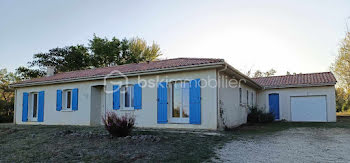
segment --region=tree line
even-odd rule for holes
[[[56,73],[96,68],[103,67],[120,65],[132,63],[137,63],[155,60],[162,55],[159,44],[153,43],[149,45],[145,40],[137,37],[129,39],[119,39],[115,37],[111,39],[103,38],[93,35],[93,38],[89,42],[87,46],[80,44],[72,46],[58,47],[48,50],[48,52],[37,53],[33,55],[33,61],[28,62],[28,66],[24,66],[18,67],[14,73],[9,72],[5,69],[0,69],[0,122],[13,122],[14,102],[14,89],[8,86],[12,83],[24,80],[41,77],[46,75],[46,67],[50,66],[54,67]]]

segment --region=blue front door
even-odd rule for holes
[[[279,94],[269,94],[269,111],[274,114],[275,118],[275,119],[279,119]]]

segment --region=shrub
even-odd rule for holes
[[[135,121],[135,117],[128,114],[122,115],[123,116],[119,116],[114,112],[108,112],[106,116],[106,118],[103,118],[105,129],[114,137],[122,137],[129,136],[131,133],[134,126]]]
[[[0,112],[0,123],[12,123],[13,121],[13,114],[9,115],[1,114]]]
[[[266,113],[261,110],[262,109],[259,109],[255,106],[249,108],[250,112],[248,115],[247,119],[248,123],[261,123],[272,122],[274,121],[274,117],[273,113]]]
[[[13,101],[11,102],[6,101],[1,99],[1,96],[0,99],[0,123],[12,123],[13,121],[13,108],[14,104]]]

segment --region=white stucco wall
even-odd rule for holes
[[[57,125],[90,125],[90,118],[95,116],[90,114],[95,112],[90,110],[91,106],[91,92],[96,92],[90,87],[104,84],[103,79],[98,81],[80,82],[30,87],[18,88],[16,93],[15,116],[15,120],[16,124],[34,124]],[[201,108],[201,125],[189,124],[157,124],[157,87],[153,87],[149,85],[147,87],[142,88],[142,109],[138,110],[121,110],[115,111],[119,114],[134,114],[136,118],[136,127],[143,127],[168,128],[184,128],[207,129],[217,129],[217,88],[205,87],[201,88],[201,95],[202,99]],[[45,91],[44,118],[44,122],[22,122],[22,101],[23,92],[38,92],[40,91]],[[162,80],[184,80],[182,79],[190,80],[198,78],[208,80],[216,80],[216,69],[204,70],[170,73],[157,75],[157,78],[155,75],[141,76],[141,80],[155,79]],[[61,111],[56,111],[56,93],[57,89],[72,89],[75,88],[79,88],[78,106],[78,111],[67,112]],[[101,109],[101,117],[104,116],[105,111],[112,111],[113,101],[113,97],[112,93],[108,93],[103,99],[102,103],[104,103],[106,107]],[[107,80],[106,90],[112,91],[113,82],[118,82],[125,83],[125,78],[120,78],[118,79],[111,79]],[[138,78],[139,77],[130,77],[128,80],[129,83],[136,83]]]
[[[134,114],[136,118],[136,126],[141,127],[167,128],[182,128],[205,129],[217,129],[217,100],[216,87],[212,88],[208,86],[209,87],[202,87],[201,90],[201,125],[191,124],[174,124],[176,123],[158,124],[157,121],[157,88],[150,86],[142,88],[142,109],[129,111],[121,110],[115,111],[119,114],[126,114],[124,113]],[[159,80],[191,80],[199,78],[203,80],[216,80],[216,69],[210,70],[205,70],[186,72],[182,72],[165,74],[159,75]],[[112,111],[112,95],[107,95],[107,111]],[[148,76],[142,76],[140,80],[146,80],[153,79],[156,77],[152,75]],[[137,82],[137,77],[129,78],[129,83],[133,83]],[[112,84],[108,84],[107,87],[108,90],[112,90]],[[113,82],[123,81],[116,79],[108,81]],[[170,111],[170,107],[168,110],[168,116]]]
[[[218,79],[221,84],[220,83],[219,94],[219,112],[218,116],[219,126],[221,129],[225,127],[231,128],[236,127],[247,122],[247,118],[248,110],[247,103],[251,106],[251,94],[253,91],[253,105],[256,105],[256,90],[248,86],[242,81],[240,83],[240,87],[237,84],[237,87],[226,87],[225,81],[229,80],[233,78],[226,75],[222,73],[219,73],[219,79]],[[241,88],[242,88],[242,103],[240,103],[239,88]],[[247,102],[247,89],[249,93],[249,101]]]
[[[18,88],[16,93],[15,120],[16,124],[34,124],[57,125],[90,125],[90,108],[91,90],[91,86],[98,85],[102,83],[99,81],[92,81],[90,82],[82,82],[76,83],[60,84],[40,86],[20,88]],[[40,91],[45,91],[44,112],[44,122],[22,122],[22,116],[23,92],[31,93],[32,92],[38,92]],[[56,92],[58,89],[62,90],[69,89],[73,89],[75,88],[79,88],[78,105],[78,111],[56,111]]]
[[[333,86],[326,86],[322,87],[313,87],[295,88],[273,89],[266,90],[258,92],[258,106],[264,109],[268,112],[269,110],[269,94],[273,93],[277,93],[279,94],[280,104],[280,119],[283,119],[289,121],[291,120],[291,106],[290,101],[291,97],[296,96],[301,96],[324,95],[326,96],[327,108],[327,121],[330,122],[335,122],[336,120],[336,111],[335,106],[336,108],[335,99],[335,87]]]

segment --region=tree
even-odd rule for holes
[[[22,66],[16,69],[16,75],[18,75],[21,80],[27,80],[29,79],[41,77],[46,75],[46,72],[39,69],[30,69]]]
[[[297,73],[296,72],[290,73],[288,70],[286,74],[287,75],[297,75]],[[303,74],[301,72],[298,74]]]
[[[126,60],[127,62],[125,63],[137,63],[147,61],[152,61],[162,55],[160,51],[160,49],[159,45],[158,45],[153,42],[151,46],[148,46],[146,41],[142,39],[138,38],[133,38],[130,42],[130,54],[131,52],[130,58],[127,58]]]
[[[0,69],[0,122],[11,122],[13,118],[13,113],[14,107],[13,109],[14,103],[14,89],[10,87],[8,85],[19,80],[19,78],[13,73],[8,73],[6,69]]]
[[[350,108],[350,104],[349,100],[350,102],[349,96],[346,95],[346,90],[342,89],[344,88],[337,87],[336,90],[336,110],[337,112],[341,112],[348,111]]]
[[[348,93],[350,89],[350,32],[347,32],[346,36],[341,43],[340,46],[338,53],[338,55],[336,58],[334,63],[333,63],[331,68],[337,77],[339,84],[339,86],[343,87]]]
[[[127,48],[121,46],[122,44],[120,40],[114,37],[113,36],[112,40],[108,40],[107,38],[101,38],[94,35],[92,40],[89,40],[89,47],[92,53],[92,62],[91,64],[95,67],[105,67],[113,65],[119,65],[123,63],[122,59],[122,54],[126,55],[124,51],[124,53],[120,52],[123,50],[128,50],[128,45]],[[127,40],[125,39],[123,40],[123,44],[125,47],[125,44],[129,44]]]
[[[66,47],[67,49],[67,54],[64,56],[62,65],[58,65],[57,71],[59,72],[63,72],[80,70],[87,69],[91,67],[92,66],[90,62],[91,57],[89,53],[88,48],[83,45],[79,45],[75,46]]]
[[[337,87],[337,111],[347,111],[350,107],[350,32],[347,32],[345,37],[342,41],[339,48],[338,55],[336,58],[334,63],[332,64],[331,69],[336,76],[338,81]]]
[[[276,70],[272,69],[271,69],[263,74],[265,75],[263,76],[267,77],[272,76],[276,74]]]
[[[256,71],[255,72],[253,77],[256,78],[260,77],[264,77],[263,71],[262,73],[260,70],[258,70]]]
[[[126,64],[133,63],[138,63],[148,61],[153,61],[158,57],[162,55],[160,51],[160,46],[154,43],[150,46],[148,46],[146,41],[140,38],[134,38],[130,40],[125,39],[125,38],[121,41],[114,37],[110,40],[106,38],[101,38],[95,35],[94,35],[93,39],[89,41],[89,47],[91,51],[92,61],[92,65],[95,67],[105,67],[109,66]]]
[[[55,71],[58,72],[62,72],[79,70],[86,69],[90,66],[90,55],[88,52],[88,48],[87,48],[82,45],[79,45],[75,46],[69,46],[62,48],[58,48],[50,49],[48,53],[42,53],[34,54],[34,59],[31,63],[29,61],[30,67],[38,66],[40,68],[44,68],[50,66],[51,66],[55,67]]]
[[[253,78],[266,77],[272,76],[276,74],[276,70],[272,69],[268,70],[270,71],[263,72],[259,70],[256,70],[253,75]],[[249,74],[248,76],[250,76]]]
[[[50,52],[34,54],[33,61],[28,62],[30,68],[24,67],[19,67],[16,71],[19,76],[24,80],[45,76],[45,68],[49,66],[55,67],[55,72],[64,72],[88,69],[97,67],[105,67],[133,63],[138,63],[157,59],[161,54],[159,45],[153,43],[149,46],[145,40],[138,38],[134,38],[130,40],[124,39],[121,41],[115,37],[110,40],[106,38],[101,38],[95,35],[93,37],[89,42],[88,48],[83,45],[69,46],[61,48],[57,47],[49,50]],[[37,66],[40,69],[29,69]]]

